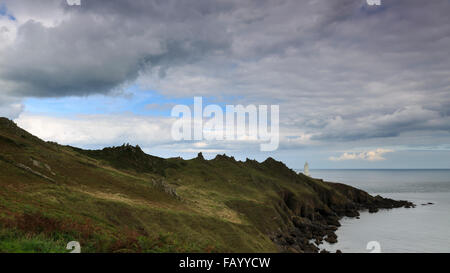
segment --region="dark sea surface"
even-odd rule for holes
[[[336,233],[338,237],[338,243],[331,245],[326,243],[319,246],[333,252],[339,249],[344,252],[371,252],[366,249],[368,243],[372,241],[378,242],[382,252],[386,253],[445,252],[450,252],[450,170],[310,170],[311,177],[320,178],[328,181],[344,183],[366,191],[373,195],[379,195],[399,200],[407,200],[417,204],[416,208],[408,209],[404,208],[388,210],[381,210],[373,215],[366,212],[361,212],[360,219],[352,218],[344,218],[340,221],[342,225]],[[422,205],[430,202],[434,205]]]

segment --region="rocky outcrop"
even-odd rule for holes
[[[24,164],[19,163],[15,163],[14,165],[19,168],[24,170],[37,176],[52,182],[55,182],[55,180],[39,172],[34,170],[29,167],[24,165]]]
[[[308,205],[298,199],[294,193],[284,191],[280,193],[281,198],[283,199],[291,214],[292,228],[282,231],[272,237],[273,241],[278,244],[283,251],[294,252],[311,252],[315,253],[319,252],[318,246],[325,241],[332,244],[336,243],[338,238],[335,232],[340,225],[339,221],[343,216],[352,217],[358,217],[361,210],[367,210],[372,213],[376,212],[380,209],[390,209],[403,207],[408,208],[412,208],[416,206],[412,203],[407,201],[398,201],[378,196],[373,197],[366,192],[344,184],[325,182],[319,180],[310,182],[315,182],[314,188],[321,201],[312,205]]]
[[[170,167],[175,167],[177,166],[172,166],[165,160],[161,158],[149,155],[143,152],[139,145],[133,146],[127,143],[116,147],[108,147],[101,150],[85,150],[73,147],[72,149],[80,153],[104,162],[118,169],[130,170],[139,173],[153,173],[165,176],[165,170]]]
[[[177,199],[181,201],[182,199],[177,193],[175,188],[174,188],[168,184],[166,182],[164,179],[157,179],[159,180],[152,179],[151,181],[153,185],[154,186],[159,188],[166,193]]]

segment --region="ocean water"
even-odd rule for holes
[[[311,176],[315,178],[321,178],[327,181],[340,182],[362,189],[373,195],[379,194],[384,197],[400,200],[407,200],[417,204],[416,208],[403,208],[388,210],[381,210],[377,213],[371,214],[367,212],[361,212],[360,219],[344,217],[340,222],[342,226],[337,230],[338,243],[331,245],[327,243],[321,244],[319,248],[334,252],[339,249],[345,253],[366,253],[372,251],[367,249],[367,244],[374,240],[379,247],[382,253],[450,253],[450,170],[310,170]],[[421,205],[429,202],[434,203],[433,205]]]

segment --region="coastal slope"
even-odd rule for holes
[[[270,158],[261,163],[253,160],[239,161],[225,155],[219,155],[211,160],[204,159],[201,153],[196,158],[189,160],[178,158],[163,159],[144,153],[139,146],[124,145],[97,150],[86,150],[44,141],[19,128],[15,123],[5,118],[0,118],[0,252],[67,252],[65,246],[70,241],[79,241],[83,252],[319,252],[318,246],[325,240],[333,244],[337,239],[335,232],[339,225],[339,219],[345,216],[356,217],[364,208],[374,213],[379,209],[388,209],[413,206],[411,202],[387,199],[380,196],[374,197],[361,190],[343,184],[326,182],[299,174],[280,162]]]

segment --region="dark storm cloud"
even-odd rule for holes
[[[401,133],[411,131],[450,131],[450,117],[441,115],[437,112],[431,110],[427,110],[420,107],[407,107],[388,114],[374,114],[345,120],[340,117],[338,117],[329,122],[326,127],[322,129],[322,133],[314,138],[320,140],[355,140],[367,138],[392,137],[399,136]]]
[[[62,21],[55,26],[47,26],[38,21],[30,20],[19,26],[16,40],[3,53],[0,59],[1,64],[0,77],[11,84],[15,94],[30,96],[52,96],[85,95],[95,93],[105,93],[135,80],[139,73],[152,66],[160,66],[164,68],[179,62],[188,63],[214,50],[221,50],[228,47],[229,41],[219,33],[225,29],[216,18],[222,11],[227,9],[227,5],[215,5],[208,1],[199,1],[194,4],[175,5],[170,1],[84,1],[81,7],[64,7],[64,15]],[[54,1],[53,4],[59,7],[63,4]],[[37,4],[26,2],[30,5]]]

